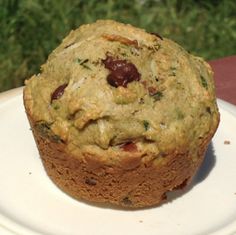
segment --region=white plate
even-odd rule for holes
[[[236,234],[236,107],[222,101],[218,101],[221,115],[221,122],[218,130],[209,148],[204,162],[192,185],[186,190],[169,195],[169,202],[155,208],[139,210],[121,210],[104,207],[98,207],[74,200],[58,189],[50,180],[45,173],[40,160],[24,110],[22,99],[22,88],[0,95],[0,235],[34,235],[38,234],[49,235],[127,235],[158,235],[198,235],[215,234],[231,235]],[[224,140],[229,140],[230,144],[224,144]]]

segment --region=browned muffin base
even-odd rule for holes
[[[185,185],[192,177],[202,162],[207,145],[206,143],[200,148],[198,161],[193,163],[192,158],[187,153],[183,154],[174,154],[165,156],[165,164],[146,164],[142,163],[136,168],[129,170],[123,168],[119,166],[109,166],[102,164],[98,164],[91,158],[75,158],[74,156],[66,154],[64,144],[55,143],[42,137],[32,128],[37,145],[47,174],[58,187],[71,196],[77,199],[82,199],[90,202],[109,203],[125,207],[131,207],[135,208],[142,207],[146,207],[159,204],[166,199],[166,192],[176,189]]]

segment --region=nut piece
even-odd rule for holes
[[[120,147],[125,151],[129,152],[133,152],[137,151],[137,145],[135,143],[131,142],[128,142],[124,144]]]

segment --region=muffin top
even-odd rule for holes
[[[46,139],[59,143],[64,144],[68,151],[103,153],[105,151],[111,154],[137,152],[144,155],[186,150],[190,148],[197,148],[203,140],[213,135],[218,123],[219,117],[215,96],[212,70],[204,60],[190,54],[177,44],[154,33],[148,33],[141,29],[128,25],[109,20],[100,20],[92,24],[84,25],[70,33],[63,41],[49,56],[47,61],[41,68],[41,73],[33,76],[27,80],[24,95],[26,110],[33,120],[34,126]]]

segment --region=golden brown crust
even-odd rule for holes
[[[134,27],[111,21],[99,21],[93,24],[80,27],[63,40],[62,44],[51,53],[40,74],[34,76],[26,82],[26,87],[24,91],[24,103],[28,118],[46,171],[55,184],[70,195],[78,199],[83,199],[94,202],[110,203],[126,207],[145,207],[161,203],[166,197],[167,192],[184,186],[194,175],[201,164],[207,147],[219,123],[219,115],[215,97],[214,86],[211,69],[202,59],[189,54],[182,48],[170,40],[160,38]]]
[[[180,153],[173,153],[162,157],[165,161],[156,162],[152,160],[141,161],[140,159],[131,159],[132,169],[128,169],[129,163],[129,158],[125,164],[107,165],[103,162],[94,161],[94,158],[89,156],[83,157],[76,157],[66,152],[65,144],[52,142],[48,139],[41,136],[34,127],[34,123],[29,114],[28,116],[44,167],[48,175],[55,184],[66,193],[75,198],[85,200],[92,202],[109,203],[124,207],[131,207],[135,208],[146,207],[162,203],[166,198],[166,192],[184,187],[186,183],[190,181],[201,164],[208,144],[212,136],[212,134],[206,139],[202,143],[198,151],[196,161],[193,161],[188,151]]]

